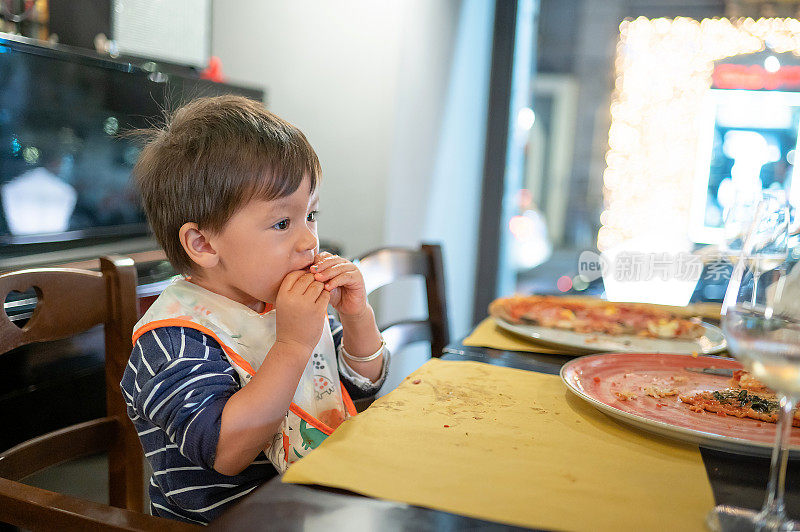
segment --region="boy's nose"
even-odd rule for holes
[[[318,244],[318,240],[317,236],[314,232],[307,228],[303,233],[301,237],[298,242],[298,246],[301,251],[316,250]]]

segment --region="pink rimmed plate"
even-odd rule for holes
[[[657,434],[719,450],[752,455],[768,456],[773,446],[775,435],[775,424],[746,418],[723,416],[708,412],[695,413],[678,396],[704,390],[714,390],[727,387],[729,377],[698,373],[685,368],[714,368],[736,370],[743,366],[735,360],[721,357],[662,354],[610,353],[585,356],[568,361],[561,369],[561,378],[571,391],[603,412],[621,421]],[[800,458],[800,429],[793,427],[791,439],[791,458]],[[657,398],[646,394],[648,390],[658,392],[674,388],[679,394]]]

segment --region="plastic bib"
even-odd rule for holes
[[[258,313],[248,307],[182,279],[177,279],[166,288],[135,326],[133,340],[155,328],[177,326],[195,329],[214,338],[220,345],[240,377],[240,382],[246,385],[258,370],[275,341],[276,335],[276,314],[274,310]],[[291,464],[315,448],[347,418],[355,414],[355,410],[346,391],[340,383],[335,348],[328,320],[325,320],[323,333],[304,370],[281,428],[274,436],[271,444],[265,451],[278,470],[282,472]]]

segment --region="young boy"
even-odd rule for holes
[[[351,261],[319,251],[317,232],[318,185],[321,169],[315,153],[300,130],[264,109],[260,103],[232,95],[196,100],[178,110],[163,129],[154,131],[133,170],[153,232],[176,270],[186,276],[169,285],[135,326],[133,351],[120,386],[154,474],[149,482],[152,514],[206,524],[228,506],[312,450],[355,411],[347,389],[360,396],[373,395],[384,381],[389,357],[367,300],[363,278]],[[339,313],[341,327],[326,313],[329,303]]]

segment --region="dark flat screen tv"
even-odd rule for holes
[[[136,190],[131,181],[131,171],[139,153],[140,141],[119,135],[128,130],[145,127],[163,118],[163,109],[172,109],[196,97],[230,93],[242,94],[263,102],[263,90],[212,82],[195,76],[151,71],[128,62],[111,60],[80,49],[46,44],[0,33],[0,268],[20,264],[20,258],[73,250],[68,255],[73,258],[80,255],[80,250],[110,243],[119,243],[118,252],[126,252],[125,242],[147,247],[153,245]]]

